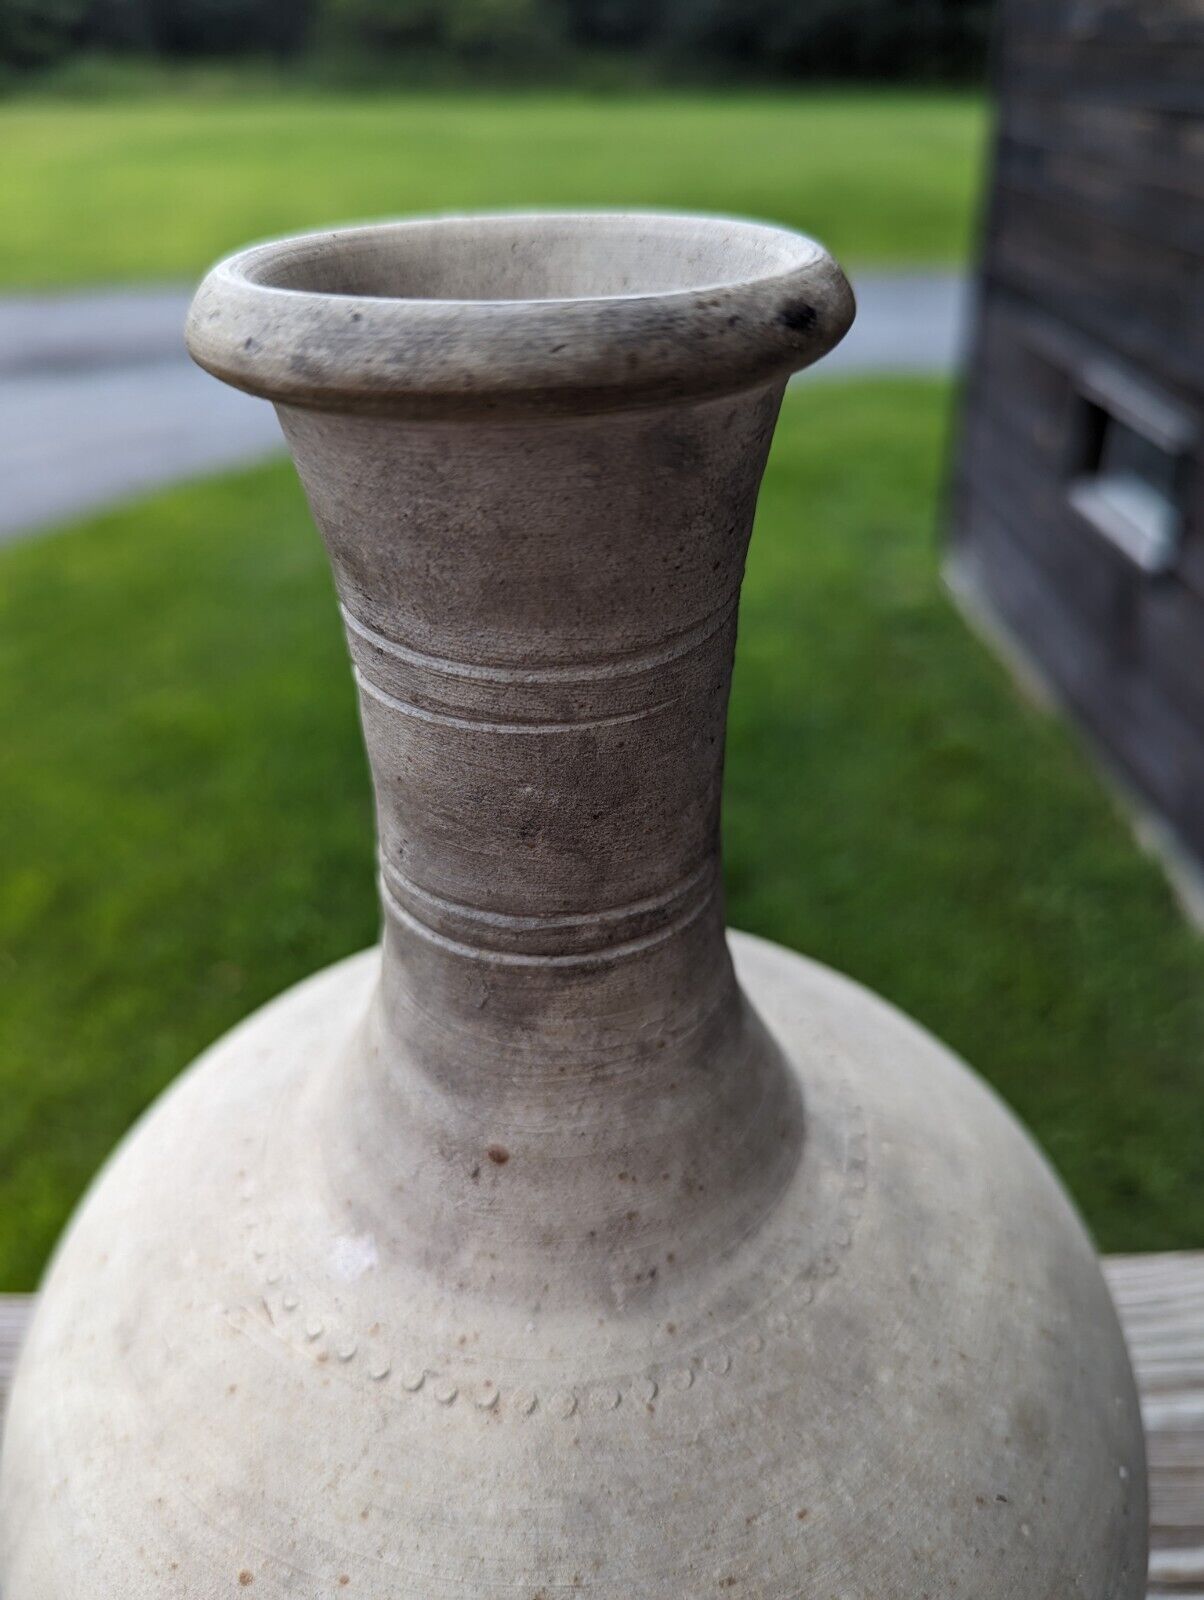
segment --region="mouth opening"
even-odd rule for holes
[[[377,299],[476,302],[574,301],[663,295],[722,288],[791,271],[817,256],[820,247],[800,235],[754,223],[648,215],[587,214],[442,218],[357,229],[297,241],[293,250],[265,255],[252,277],[264,286],[305,293]]]

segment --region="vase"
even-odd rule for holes
[[[181,1077],[130,1135],[85,1198],[49,1270],[12,1394],[0,1487],[4,1600],[343,1595],[385,1600],[703,1600],[1135,1599],[1144,1592],[1146,1505],[1141,1425],[1127,1355],[1092,1246],[1051,1170],[991,1091],[920,1028],[846,978],[757,938],[725,933],[719,857],[720,786],[739,589],[758,489],[786,379],[835,345],[853,318],[847,281],[819,245],[775,227],[715,218],[588,213],[425,220],[313,235],[249,249],[212,270],[188,317],[191,354],[221,379],[273,400],[333,568],[376,796],[382,945],[315,975],[241,1024]]]

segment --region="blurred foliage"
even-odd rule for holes
[[[793,77],[964,78],[979,69],[985,49],[990,8],[980,0],[666,0],[666,43],[690,56],[732,62],[752,71],[783,73]]]
[[[372,52],[383,51],[392,55],[441,53],[459,59],[515,57],[534,49],[541,54],[558,33],[558,18],[546,0],[325,0],[321,17],[326,36],[356,48]]]
[[[138,52],[168,57],[254,54],[295,55],[307,44],[316,15],[315,0],[84,0],[84,19],[74,42],[82,49]],[[9,1],[0,0],[0,9]]]
[[[0,0],[0,62],[16,68],[40,66],[63,55],[81,36],[82,26],[89,7],[89,0]]]
[[[709,74],[785,78],[967,79],[979,72],[985,49],[990,0],[0,0],[0,65],[22,70],[86,52],[134,53],[175,59],[202,56],[327,57],[401,66],[440,60],[472,67],[488,60],[526,70],[553,62],[560,70],[603,54],[654,65],[662,75]]]

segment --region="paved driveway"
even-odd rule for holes
[[[183,351],[181,331],[190,291],[179,285],[50,296],[0,298],[0,541],[44,531],[65,520],[155,487],[263,459],[283,448],[274,414],[269,405],[229,389],[192,366]],[[807,381],[873,373],[940,373],[950,370],[958,358],[965,303],[964,282],[954,273],[862,274],[856,281],[860,315],[845,343]]]

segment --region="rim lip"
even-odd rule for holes
[[[620,409],[731,392],[784,378],[817,359],[842,338],[855,314],[852,292],[840,268],[814,238],[774,224],[707,213],[601,209],[449,213],[288,236],[248,247],[218,262],[201,283],[188,314],[185,342],[195,361],[225,382],[285,406],[423,416],[497,416]],[[550,223],[596,233],[601,248],[621,224],[679,235],[728,235],[745,243],[761,238],[780,253],[760,271],[659,290],[542,298],[493,299],[362,295],[281,285],[264,280],[300,255],[337,251],[351,241],[381,235],[403,248],[406,237],[442,227],[539,230]]]

